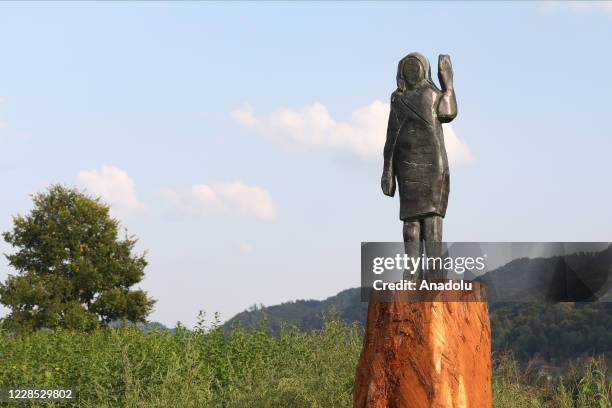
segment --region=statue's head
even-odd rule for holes
[[[413,87],[424,79],[424,69],[421,63],[418,59],[412,57],[405,60],[402,69],[402,76],[408,86]]]
[[[397,80],[398,86],[402,91],[408,88],[412,88],[419,84],[425,80],[431,81],[430,65],[426,57],[418,53],[409,54],[401,60],[398,67]]]

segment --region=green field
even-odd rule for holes
[[[196,330],[177,329],[175,333],[163,330],[145,333],[134,327],[102,329],[89,333],[62,331],[40,331],[22,335],[0,332],[0,384],[5,387],[75,387],[78,401],[73,406],[91,407],[350,407],[354,372],[362,342],[359,325],[348,325],[337,319],[327,319],[323,329],[308,333],[292,328],[283,328],[277,336],[264,327],[245,329],[235,327],[228,331],[214,323],[210,328],[201,323]],[[592,363],[566,373],[564,379],[543,383],[535,381],[528,368],[520,367],[511,357],[496,358],[494,382],[495,407],[578,407],[582,408],[611,407],[611,385],[602,364]],[[67,406],[62,404],[37,405],[32,402],[30,406]],[[12,406],[29,406],[23,402]]]

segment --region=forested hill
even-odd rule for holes
[[[265,315],[268,320],[268,324],[273,331],[278,331],[283,323],[297,326],[304,330],[320,329],[323,324],[323,317],[333,310],[342,319],[347,322],[358,322],[363,325],[367,311],[367,303],[360,302],[360,288],[343,290],[336,295],[321,301],[317,300],[298,300],[267,307],[253,307],[236,315],[226,323],[226,328],[239,322],[246,326],[253,326],[258,324]]]
[[[537,356],[550,360],[572,358],[612,352],[612,301],[610,297],[612,254],[612,246],[598,253],[579,253],[563,257],[535,258],[523,258],[517,259],[478,278],[489,285],[490,315],[491,319],[494,351],[512,350],[520,359],[525,360]],[[359,288],[345,290],[324,300],[299,300],[265,308],[254,308],[236,315],[227,323],[227,327],[238,322],[246,326],[258,324],[265,315],[268,320],[267,324],[277,332],[283,322],[299,326],[303,330],[320,329],[323,324],[323,316],[333,309],[345,322],[357,322],[363,325],[366,319],[367,303],[361,302]],[[498,301],[508,299],[519,300],[523,303],[502,303]],[[598,299],[599,303],[579,302],[566,302],[572,300],[584,301]]]
[[[564,360],[604,353],[609,354],[612,350],[612,303],[493,303],[490,307],[494,352],[513,351],[517,357],[524,361],[540,355],[544,359],[560,362]],[[314,300],[301,300],[239,313],[228,322],[227,326],[240,322],[246,326],[251,326],[259,323],[265,314],[272,329],[278,331],[282,323],[294,324],[305,330],[317,329],[322,327],[324,315],[334,308],[340,317],[347,322],[358,322],[364,324],[367,311],[367,304],[360,301],[360,288],[353,288],[341,292],[322,301]]]

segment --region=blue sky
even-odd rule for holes
[[[324,3],[320,2],[260,3],[76,3],[60,3],[1,3],[0,13],[0,231],[11,228],[11,216],[31,209],[29,195],[57,182],[81,187],[107,200],[125,227],[139,238],[139,250],[148,250],[149,265],[143,286],[158,302],[152,318],[167,324],[194,323],[199,309],[227,318],[255,303],[271,304],[299,298],[323,298],[359,283],[359,242],[402,240],[397,200],[383,196],[379,187],[382,159],[376,148],[384,134],[386,105],[394,86],[397,60],[415,50],[427,55],[435,68],[439,52],[452,55],[460,114],[453,123],[451,191],[444,232],[447,241],[612,241],[612,218],[609,214],[612,137],[608,121],[612,88],[612,5],[608,3],[444,3]],[[13,271],[1,260],[0,280]],[[2,242],[1,252],[12,250]]]

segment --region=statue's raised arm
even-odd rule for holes
[[[439,122],[446,123],[452,121],[457,115],[457,104],[453,84],[453,73],[451,61],[449,55],[441,54],[438,60],[438,76],[441,88],[443,93],[437,108]]]

